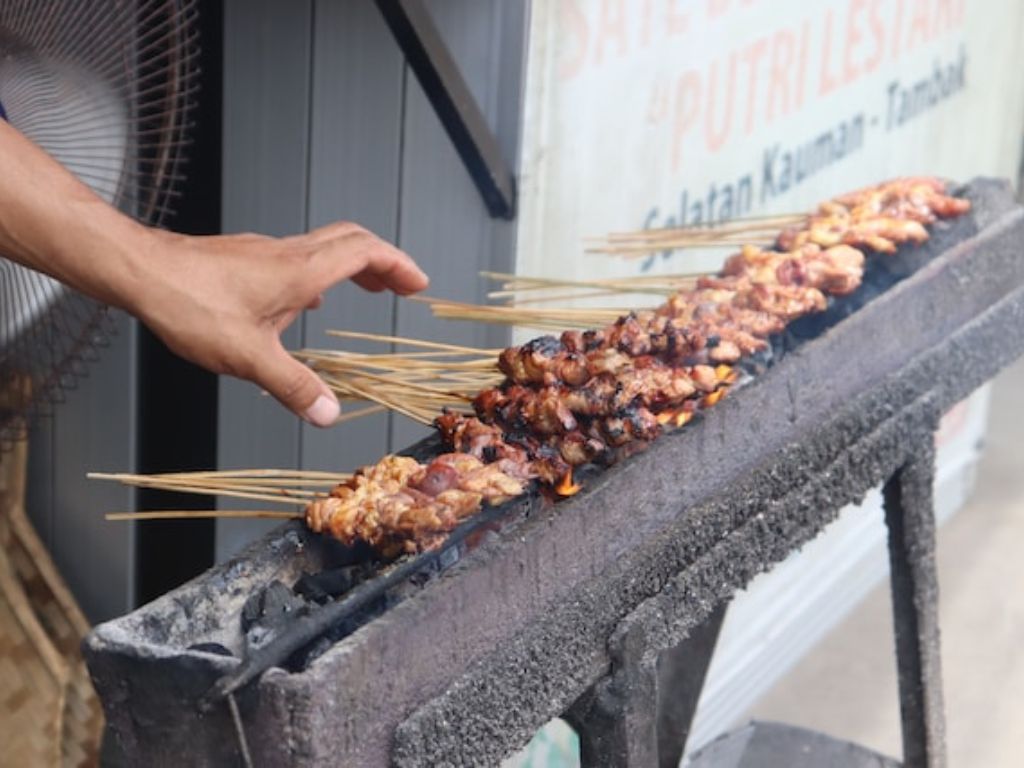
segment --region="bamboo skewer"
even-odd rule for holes
[[[388,410],[384,405],[376,404],[362,409],[358,409],[354,411],[346,411],[341,414],[334,424],[337,425],[360,418],[380,413],[386,413]]]
[[[330,377],[322,376],[328,385],[343,392],[357,394],[361,399],[369,400],[396,411],[424,425],[429,425],[434,421],[432,417],[411,407],[400,404],[383,396],[354,384],[350,381],[345,381]]]
[[[106,473],[111,477],[119,478],[123,476],[130,477],[141,477],[162,479],[187,478],[201,478],[210,477],[227,479],[232,478],[243,478],[247,480],[258,480],[262,478],[331,479],[339,478],[344,479],[351,477],[351,473],[343,473],[330,471],[316,470],[270,469],[234,469],[232,470],[210,470],[161,473],[146,475],[135,475],[128,473]],[[100,475],[105,473],[92,473],[96,475]]]
[[[613,232],[602,236],[586,238],[590,241],[601,240],[605,241],[670,238],[679,238],[689,236],[703,237],[730,236],[751,232],[768,231],[778,232],[778,230],[804,222],[809,215],[804,213],[796,213],[746,217],[722,223],[703,224],[683,227],[649,228],[629,231]]]
[[[790,214],[769,214],[761,216],[751,216],[720,223],[707,223],[681,227],[648,228],[644,229],[609,233],[606,237],[610,238],[633,237],[639,235],[655,236],[664,235],[670,235],[674,236],[695,233],[703,233],[732,234],[765,229],[772,229],[776,230],[801,223],[807,219],[808,213],[792,213]]]
[[[315,369],[341,400],[374,402],[374,406],[340,417],[345,421],[389,409],[424,424],[430,424],[443,408],[468,411],[473,397],[482,389],[499,385],[504,378],[497,365],[497,356],[504,350],[482,348],[367,332],[330,330],[327,335],[338,338],[374,342],[395,347],[413,347],[419,351],[379,353],[307,349],[292,353]],[[693,286],[704,272],[685,272],[666,275],[646,275],[580,280],[524,276],[501,272],[483,271],[481,277],[502,282],[501,289],[490,292],[489,297],[512,300],[503,306],[477,305],[447,300],[416,297],[409,298],[429,304],[435,316],[556,330],[594,327],[612,322],[632,310],[625,307],[573,308],[531,308],[522,306],[531,303],[602,296],[638,294],[669,295]],[[550,294],[560,289],[576,292]]]
[[[775,240],[780,229],[807,221],[807,214],[788,214],[755,218],[747,218],[729,223],[678,228],[650,229],[612,233],[601,237],[585,239],[584,250],[589,253],[637,257],[659,251],[692,248],[735,247],[755,242]]]
[[[323,497],[327,494],[316,492],[278,488],[261,489],[262,492],[241,490],[234,484],[212,480],[189,482],[185,481],[179,482],[169,481],[156,476],[98,473],[88,473],[87,478],[113,480],[125,485],[192,494],[225,496],[278,503],[306,505],[311,499]]]
[[[373,404],[341,415],[338,423],[391,409],[423,424],[430,424],[442,408],[466,409],[479,390],[499,384],[503,378],[496,361],[502,351],[367,332],[333,330],[326,332],[331,337],[389,345],[394,351],[375,353],[305,349],[292,354],[315,369],[341,399]],[[572,300],[647,294],[665,296],[694,287],[702,272],[574,280],[523,276],[497,272],[481,272],[482,277],[502,282],[500,289],[490,291],[487,298],[504,302],[500,306],[477,305],[449,300],[409,297],[428,304],[436,317],[559,330],[605,325],[632,310],[620,307],[572,308],[565,307],[539,308],[527,305]],[[309,489],[330,487],[351,477],[347,473],[289,470],[233,470],[217,472],[180,472],[149,475],[90,473],[89,478],[114,480],[138,487],[303,506],[326,493]],[[635,257],[670,248],[740,245],[759,235],[773,236],[779,228],[803,219],[799,215],[742,221],[720,226],[614,233],[588,243],[586,251]],[[161,510],[106,515],[107,520],[141,520],[187,518],[244,518],[297,519],[303,513],[277,510]]]
[[[475,348],[418,339],[352,331],[328,330],[326,335],[343,338],[351,338],[423,347],[454,352],[461,352],[469,354],[478,354],[485,350]],[[491,350],[494,354],[498,354],[502,350]],[[415,299],[416,297],[406,297]]]
[[[374,404],[339,416],[338,423],[391,409],[423,424],[430,424],[442,408],[467,409],[476,393],[503,380],[496,361],[502,351],[367,332],[330,330],[329,337],[386,344],[393,348],[410,347],[417,351],[374,353],[304,349],[293,354],[313,367],[340,397]],[[611,322],[631,310],[619,307],[579,308],[530,308],[527,304],[634,294],[670,295],[695,284],[700,273],[575,280],[523,276],[484,271],[483,277],[504,282],[500,289],[488,293],[489,298],[508,301],[504,306],[475,305],[456,301],[411,297],[429,304],[435,316],[560,330],[568,327],[587,328]],[[149,475],[90,473],[89,478],[114,480],[127,485],[193,494],[212,495],[276,503],[304,505],[327,494],[309,488],[330,487],[352,476],[342,473],[289,470],[231,470],[219,472],[180,472]],[[623,253],[657,251],[683,241],[703,244],[729,242],[741,234],[767,229],[768,223],[749,223],[716,229],[614,233],[587,250]],[[236,517],[289,519],[302,517],[302,513],[264,510],[163,510],[132,513],[110,513],[108,520],[133,520],[217,517]]]
[[[565,294],[565,298],[583,298],[604,295],[647,293],[658,295],[669,295],[683,288],[693,285],[701,275],[701,273],[615,278],[588,280],[573,280],[553,278],[520,277],[504,273],[482,272],[483,276],[496,280],[503,280],[502,289],[488,292],[488,298],[492,299],[517,297],[521,293],[551,290],[557,288],[592,289],[589,293]],[[555,300],[554,296],[545,296],[542,300]]]
[[[168,519],[180,519],[193,518],[198,519],[221,518],[270,519],[301,519],[305,516],[301,513],[263,510],[162,510],[156,511],[116,513],[108,513],[104,516],[107,521],[122,521]]]
[[[747,245],[767,244],[773,242],[778,235],[778,229],[774,228],[748,230],[729,234],[721,234],[713,230],[693,231],[678,235],[657,233],[653,236],[644,232],[623,233],[613,238],[609,235],[607,239],[591,241],[583,247],[587,253],[635,258],[662,251],[672,251],[687,248],[735,248]]]

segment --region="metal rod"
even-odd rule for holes
[[[503,157],[497,140],[445,43],[421,0],[375,0],[378,7],[479,191],[492,217],[511,219],[515,217],[516,195],[514,176]]]
[[[232,719],[238,744],[243,762],[245,768],[253,768],[253,763],[243,723],[235,696],[232,694],[228,694],[227,699],[228,706]]]
[[[938,617],[938,590],[935,556],[935,524],[932,491],[934,479],[934,442],[929,432],[904,465],[885,484],[883,489],[885,518],[888,530],[890,576],[900,702],[904,764],[908,768],[942,768],[946,765],[945,730]]]

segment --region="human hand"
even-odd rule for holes
[[[280,334],[303,309],[319,307],[323,291],[348,277],[369,291],[391,290],[404,296],[426,288],[428,278],[406,254],[353,223],[336,223],[299,236],[276,238],[252,234],[197,237],[145,229],[147,244],[137,263],[140,270],[134,290],[123,291],[129,311],[138,316],[177,354],[215,372],[233,375],[256,383],[301,417],[318,426],[330,426],[340,414],[339,404],[325,383],[307,367],[293,358],[281,345]]]
[[[299,236],[275,238],[251,234],[202,237],[178,235],[144,227],[104,201],[19,132],[0,119],[0,253],[24,265],[43,272],[99,300],[128,310],[144,321],[176,353],[211,370],[248,379],[265,388],[288,408],[319,427],[335,422],[340,408],[329,388],[308,368],[292,358],[281,345],[280,334],[304,308],[316,308],[325,289],[347,277],[371,292],[389,289],[404,295],[425,289],[428,279],[405,254],[354,224],[336,223]]]

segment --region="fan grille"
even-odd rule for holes
[[[198,55],[195,0],[0,0],[0,105],[10,123],[50,153],[102,197],[125,212],[149,224],[160,225],[169,214],[181,182],[183,157],[198,78],[196,63]],[[0,257],[0,449],[22,435],[32,414],[44,411],[78,380],[109,337],[113,327],[105,307],[58,284],[51,279]]]

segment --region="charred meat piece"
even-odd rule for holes
[[[809,286],[755,283],[745,275],[722,277],[703,277],[698,282],[698,286],[704,288],[715,288],[734,291],[733,306],[755,310],[772,315],[787,323],[806,314],[823,311],[827,306],[825,295],[818,289]]]
[[[435,426],[438,430],[442,439],[454,452],[470,454],[486,463],[505,463],[511,473],[516,468],[521,468],[522,474],[517,476],[523,478],[529,477],[529,454],[524,447],[506,439],[504,431],[500,426],[485,423],[476,418],[453,412],[445,412],[435,420]]]
[[[635,441],[647,442],[653,440],[661,434],[661,426],[656,417],[650,410],[638,403],[615,414],[595,420],[589,425],[589,434],[593,437],[601,440],[611,447],[616,448]]]
[[[706,366],[694,369],[670,366],[650,356],[635,359],[631,365],[612,371],[597,373],[580,387],[555,386],[534,388],[512,385],[482,391],[473,402],[477,413],[484,422],[501,425],[507,433],[529,429],[540,435],[563,434],[577,429],[577,417],[592,417],[614,413],[638,401],[648,407],[659,408],[678,403],[692,396],[710,382],[714,388],[714,371]]]
[[[728,276],[749,278],[752,283],[794,285],[816,288],[827,294],[836,295],[847,295],[859,286],[863,275],[864,255],[858,250],[848,245],[840,244],[823,249],[820,245],[809,243],[794,252],[786,253],[761,249],[755,246],[747,246],[726,261],[722,274]]]
[[[507,431],[521,431],[530,430],[539,435],[558,434],[573,431],[577,426],[573,413],[567,406],[562,395],[563,389],[562,385],[546,386],[535,389],[519,385],[482,390],[473,401],[474,409],[485,421],[502,424]]]
[[[499,355],[498,366],[510,381],[522,384],[550,384],[560,381],[573,385],[581,384],[589,377],[584,356],[578,352],[567,350],[559,339],[553,336],[544,336],[533,340],[519,347],[512,347],[505,350]]]
[[[927,239],[927,231],[923,228],[937,219],[961,215],[970,209],[970,201],[945,195],[945,184],[937,179],[922,177],[897,179],[841,196],[820,205],[818,211],[804,223],[785,230],[777,240],[778,248],[790,252],[810,242],[827,248],[841,243],[871,248],[882,253],[893,253],[900,244],[908,242],[919,243]]]
[[[582,386],[594,376],[613,374],[631,365],[636,358],[650,356],[669,362],[679,362],[691,358],[706,346],[700,325],[681,326],[666,315],[653,312],[640,312],[627,315],[605,328],[589,332],[566,332],[559,341],[547,336],[541,346],[534,342],[505,350],[499,357],[498,366],[511,383],[522,385],[564,386],[573,387]]]
[[[732,301],[736,295],[736,291],[710,288],[703,288],[673,295],[658,311],[666,314],[671,313],[678,317],[677,322],[686,324],[687,329],[701,336],[706,347],[715,344],[711,337],[720,337],[716,330],[719,326],[740,329],[757,338],[765,338],[784,329],[785,321],[770,314],[734,305]]]
[[[875,186],[855,191],[838,197],[823,206],[842,206],[855,218],[887,217],[891,218],[910,219],[926,224],[934,222],[936,218],[946,218],[963,214],[970,210],[970,201],[946,195],[946,184],[941,180],[930,177],[906,177],[891,180]]]
[[[923,223],[915,218],[904,218],[897,216],[880,216],[856,217],[841,212],[830,215],[816,215],[811,217],[806,224],[784,230],[777,239],[776,244],[780,250],[796,252],[810,244],[829,249],[841,244],[862,248],[869,248],[880,253],[893,254],[902,243],[921,243],[927,240],[928,234]]]
[[[350,547],[361,540],[384,553],[413,552],[434,545],[462,520],[476,512],[482,503],[497,504],[521,494],[525,487],[522,480],[507,474],[496,464],[485,464],[469,454],[443,454],[426,465],[404,457],[387,457],[376,465],[363,468],[349,480],[333,489],[328,497],[311,502],[306,508],[306,523],[312,530],[329,534]]]

